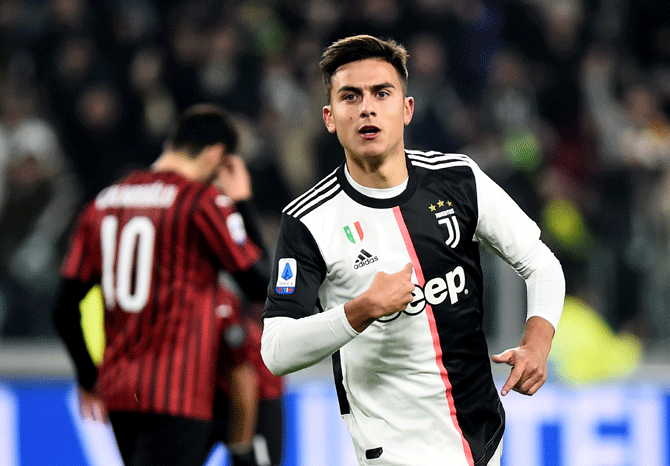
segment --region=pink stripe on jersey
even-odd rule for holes
[[[467,441],[463,435],[457,419],[456,410],[452,394],[452,388],[447,371],[442,361],[442,351],[432,307],[426,303],[425,311],[429,324],[434,348],[436,355],[436,363],[440,372],[446,391],[446,396],[450,410],[450,415],[455,428],[461,437],[465,456],[469,466],[474,466],[474,461],[471,449]],[[399,207],[393,207],[393,212],[407,250],[412,262],[419,286],[425,286],[425,280],[417,254],[403,217]]]

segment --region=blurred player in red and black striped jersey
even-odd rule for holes
[[[223,307],[231,316],[224,325],[214,403],[214,416],[209,444],[212,448],[219,442],[223,442],[230,452],[232,459],[231,466],[280,466],[283,456],[284,434],[284,415],[282,398],[284,387],[283,378],[273,375],[265,365],[260,354],[262,330],[260,319],[260,307],[255,313],[253,304],[242,304],[234,292],[222,287],[221,291]],[[241,451],[227,439],[254,437],[252,446]],[[249,422],[238,417],[246,415],[254,418],[255,431],[240,433],[241,426],[250,426]],[[254,414],[245,413],[245,408],[255,408]],[[249,398],[255,398],[257,402],[253,404]],[[241,390],[239,385],[243,385],[246,390]]]
[[[195,465],[204,461],[213,403],[217,360],[222,322],[216,315],[219,270],[224,269],[233,276],[246,295],[255,301],[264,299],[268,282],[267,262],[262,252],[246,234],[244,218],[231,193],[238,189],[251,190],[244,162],[235,154],[238,135],[224,110],[216,106],[201,104],[186,110],[160,157],[149,170],[136,172],[102,191],[82,212],[61,270],[63,279],[54,319],[76,366],[83,411],[99,402],[108,413],[124,462],[128,465]],[[87,352],[80,324],[79,302],[94,284],[101,284],[104,299],[106,347],[101,365],[98,370]],[[226,196],[211,183],[217,178],[228,184]],[[234,186],[246,182],[249,186]]]

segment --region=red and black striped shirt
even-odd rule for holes
[[[102,286],[105,308],[105,329],[107,345],[98,375],[98,392],[110,411],[150,412],[206,419],[211,418],[218,349],[222,320],[216,316],[217,272],[222,268],[232,273],[246,270],[259,259],[259,250],[246,236],[242,219],[229,200],[210,185],[189,181],[176,173],[160,172],[137,172],[101,192],[83,211],[62,267],[63,278]]]

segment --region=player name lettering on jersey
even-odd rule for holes
[[[104,190],[96,197],[95,204],[96,208],[101,209],[112,207],[150,207],[167,208],[173,204],[178,191],[177,186],[171,185],[167,185],[161,182],[155,182],[150,184],[124,185],[114,185],[109,187]]]
[[[425,308],[426,304],[434,305],[438,305],[442,303],[449,297],[451,305],[459,302],[459,293],[467,293],[465,286],[465,274],[462,266],[457,266],[443,277],[436,277],[427,281],[423,287],[416,285],[414,291],[412,292],[414,299],[408,306],[406,313],[413,315],[422,312]]]

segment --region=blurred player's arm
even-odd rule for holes
[[[266,291],[269,280],[270,268],[267,251],[258,222],[259,215],[252,201],[252,185],[251,178],[242,158],[236,155],[232,155],[227,157],[214,182],[215,187],[233,201],[242,217],[248,238],[257,246],[261,253],[259,258],[247,270],[234,272],[233,277],[248,299],[255,301],[265,301]]]
[[[54,322],[60,336],[65,344],[75,366],[76,376],[79,387],[79,395],[80,411],[83,418],[103,421],[106,417],[106,413],[103,405],[95,393],[95,387],[97,379],[97,368],[88,350],[81,324],[81,316],[80,303],[93,285],[73,280],[63,279],[60,284],[59,292],[53,315]]]
[[[228,430],[229,434],[226,445],[230,453],[233,466],[256,466],[256,462],[253,444],[253,440],[255,435],[259,401],[258,376],[255,369],[249,360],[233,368],[230,374],[230,412]]]

